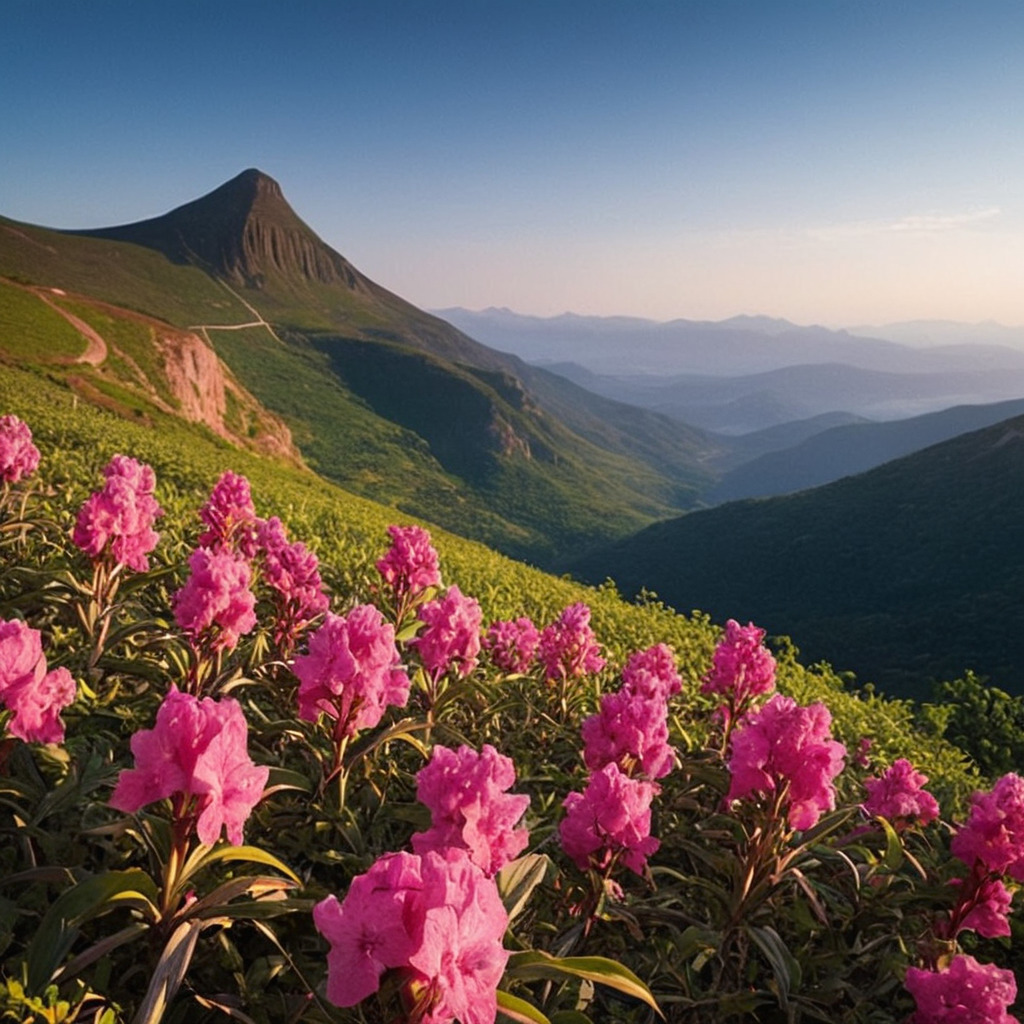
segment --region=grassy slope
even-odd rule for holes
[[[239,288],[269,318],[281,324],[288,343],[278,344],[267,331],[209,331],[210,340],[241,382],[269,408],[285,417],[303,454],[320,472],[370,497],[429,516],[466,535],[474,536],[517,556],[548,564],[562,551],[633,531],[678,509],[678,489],[646,465],[574,435],[549,417],[516,415],[486,372],[465,370],[426,353],[435,348],[451,358],[488,359],[487,351],[441,322],[375,286],[357,297],[340,287],[273,277],[259,290]],[[229,290],[195,268],[174,263],[156,252],[133,244],[83,237],[0,220],[0,273],[148,312],[178,326],[250,322],[254,314]],[[383,388],[351,388],[330,355],[333,343],[310,331],[311,326],[346,326],[355,337],[377,339],[373,360],[401,350],[400,375],[409,391],[422,392],[414,376],[428,362],[445,388],[462,387],[462,398],[487,404],[503,422],[557,453],[557,464],[539,459],[491,458],[496,446],[486,432],[469,428],[462,415],[465,402],[436,402],[435,421],[445,423],[488,467],[475,475],[437,450],[411,425],[374,407],[398,378],[385,379]],[[97,401],[137,417],[149,412],[108,378],[90,380]],[[411,331],[424,345],[417,364],[407,341]],[[146,361],[135,339],[124,339],[137,363]],[[492,353],[497,375],[504,358]],[[121,329],[105,321],[104,329]]]
[[[1020,581],[1024,573],[1024,526],[1019,503],[1024,487],[1024,417],[951,440],[858,476],[787,497],[734,503],[657,525],[588,558],[578,569],[585,578],[614,577],[628,594],[646,585],[678,608],[699,605],[717,616],[730,614],[797,635],[810,658],[824,658],[899,695],[928,696],[933,680],[954,678],[970,667],[1006,691],[1024,693],[1024,606],[1020,601]]]
[[[170,516],[185,520],[192,516],[220,472],[229,467],[250,477],[259,513],[281,515],[295,538],[304,540],[317,550],[338,603],[367,597],[376,577],[373,565],[387,545],[386,525],[409,518],[345,491],[305,471],[257,457],[169,417],[150,430],[74,401],[67,389],[43,372],[13,369],[0,377],[0,412],[14,412],[29,422],[45,457],[40,474],[74,507],[99,483],[101,467],[113,452],[125,452],[152,464],[157,472],[159,500]],[[621,665],[629,652],[663,640],[674,646],[687,684],[683,699],[696,702],[699,677],[708,663],[718,631],[704,615],[681,616],[660,604],[629,604],[610,587],[594,589],[546,574],[431,526],[446,580],[480,599],[486,621],[526,614],[541,623],[550,622],[567,603],[584,600],[593,608],[593,625],[613,664]],[[943,741],[915,732],[913,709],[905,703],[851,695],[827,668],[805,668],[784,643],[780,649],[780,687],[802,701],[825,700],[835,714],[835,734],[852,748],[865,735],[875,738],[875,752],[881,759],[911,756],[933,779],[937,793],[961,802],[975,782],[964,770],[963,754]],[[164,554],[181,560],[182,551]]]

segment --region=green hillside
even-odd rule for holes
[[[716,446],[703,434],[654,414],[595,397],[563,380],[485,347],[370,281],[318,238],[289,207],[275,181],[249,170],[208,195],[151,221],[88,232],[60,232],[0,221],[0,277],[144,313],[207,340],[247,390],[287,424],[303,457],[319,472],[367,496],[419,513],[516,556],[550,566],[557,555],[634,531],[654,520],[694,506],[711,477],[704,456]],[[39,333],[38,310],[11,311],[0,349],[25,356],[23,341],[3,341]]]
[[[1024,418],[1017,417],[822,487],[779,498],[737,502],[660,523],[586,558],[573,567],[584,579],[614,578],[626,595],[647,587],[676,608],[702,607],[716,617],[731,614],[798,637],[803,654],[812,661],[823,658],[894,695],[929,697],[934,681],[957,678],[970,668],[1010,694],[1024,694],[1024,608],[1020,600],[1020,582],[1024,577],[1024,521],[1020,514],[1020,496],[1024,491]]]

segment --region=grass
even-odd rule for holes
[[[0,349],[13,359],[44,362],[76,360],[85,350],[87,344],[81,334],[63,317],[38,296],[23,288],[5,281],[0,281]]]

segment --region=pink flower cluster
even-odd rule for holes
[[[591,610],[585,603],[576,603],[566,608],[555,622],[545,627],[541,634],[539,646],[539,655],[547,681],[564,681],[600,671],[605,666],[605,660],[600,654],[600,647],[590,626]]]
[[[626,774],[633,775],[635,768],[650,779],[661,778],[672,770],[675,754],[668,740],[667,707],[665,701],[632,693],[623,688],[619,692],[602,695],[599,712],[584,721],[581,730],[584,747],[584,762],[590,770],[597,770],[610,763],[616,763]]]
[[[317,557],[301,542],[288,543],[285,528],[278,517],[259,522],[257,533],[258,548],[262,553],[261,570],[262,578],[276,595],[275,641],[282,650],[289,651],[313,620],[328,610],[329,601],[324,591]]]
[[[528,842],[528,829],[514,827],[521,818],[530,802],[529,796],[508,794],[507,790],[515,784],[515,767],[512,760],[487,743],[479,754],[464,744],[456,751],[439,745],[434,747],[430,761],[417,775],[417,799],[431,810],[431,829],[412,836],[412,848],[419,854],[448,848],[465,849],[471,859],[489,878],[522,852]]]
[[[662,642],[630,655],[622,671],[622,690],[634,695],[666,701],[681,692],[682,681],[677,669],[673,649]]]
[[[40,459],[40,452],[33,443],[30,428],[21,420],[12,414],[0,416],[0,482],[6,484],[17,483],[24,477],[31,475],[37,469]]]
[[[422,604],[416,615],[427,627],[410,643],[418,652],[422,663],[428,674],[436,679],[451,670],[459,679],[469,675],[476,666],[481,644],[480,634],[482,615],[479,603],[473,598],[463,595],[457,585],[452,585],[441,598]]]
[[[731,618],[726,624],[724,636],[715,648],[712,667],[703,680],[701,693],[721,695],[726,700],[719,710],[727,727],[739,716],[749,709],[757,697],[770,693],[775,689],[775,659],[763,645],[765,631],[751,623],[744,627]]]
[[[199,515],[207,530],[199,537],[199,546],[213,550],[228,549],[250,560],[255,556],[257,545],[256,533],[258,521],[252,499],[250,485],[247,478],[229,470],[223,473],[212,490],[208,500],[200,510]]]
[[[155,475],[151,467],[123,455],[115,455],[104,469],[106,482],[103,488],[90,496],[80,510],[72,536],[73,542],[95,562],[109,555],[115,565],[125,565],[137,572],[146,572],[149,567],[147,556],[159,540],[159,534],[152,529],[155,519],[164,514],[153,496]]]
[[[830,734],[831,716],[825,705],[818,703],[806,707],[800,706],[791,698],[776,694],[763,708],[745,714],[732,736],[729,766],[731,782],[727,798],[730,802],[759,795],[784,794],[790,827],[802,830],[813,827],[824,811],[835,807],[835,789],[832,781],[843,768],[846,751],[842,744],[832,739]]]
[[[998,780],[990,792],[974,792],[968,820],[952,839],[951,852],[970,867],[979,862],[988,872],[998,875],[1008,875],[1018,882],[1024,882],[1024,779],[1014,773],[1009,773]]]
[[[232,650],[242,637],[256,626],[255,597],[250,588],[252,575],[249,563],[226,547],[214,550],[200,547],[189,558],[190,575],[184,586],[173,597],[175,621],[194,643],[203,644],[214,650]]]
[[[409,598],[417,597],[430,587],[440,586],[441,581],[438,554],[432,546],[429,531],[414,525],[407,526],[391,525],[387,528],[392,540],[391,548],[375,565],[392,592],[397,605]]]
[[[993,965],[980,963],[968,954],[955,956],[948,967],[941,971],[929,971],[911,967],[906,971],[905,986],[915,998],[917,1010],[910,1018],[910,1024],[1018,1024],[1018,1019],[1006,1012],[1016,999],[1017,987],[1013,972]]]
[[[324,621],[310,637],[308,654],[297,656],[292,669],[300,681],[298,696],[300,718],[313,722],[323,713],[336,720],[338,736],[354,736],[359,730],[377,725],[388,705],[404,706],[408,700],[410,683],[395,645],[393,627],[373,605],[358,605],[345,616],[328,613]]]
[[[59,716],[62,709],[73,703],[76,696],[76,685],[68,670],[62,667],[47,672],[46,660],[43,654],[40,633],[19,620],[0,620],[0,703],[13,713],[8,726],[11,734],[27,742],[60,743],[64,741],[64,725]]]
[[[638,875],[644,872],[647,860],[660,846],[659,840],[651,836],[651,802],[661,789],[653,782],[631,778],[622,772],[616,764],[610,763],[591,775],[583,793],[570,793],[563,803],[566,812],[559,829],[563,849],[581,870],[605,870],[615,858]]]
[[[327,996],[336,1006],[351,1007],[376,991],[386,970],[401,971],[405,1012],[402,1018],[412,1024],[494,1024],[497,1012],[496,992],[509,955],[502,942],[508,919],[495,884],[460,850],[450,849],[422,854],[392,853],[379,858],[367,873],[354,878],[342,903],[332,895],[314,906],[314,925],[329,940]]]
[[[922,788],[928,780],[927,776],[917,771],[907,759],[899,758],[878,778],[867,778],[864,783],[868,796],[862,806],[867,814],[883,817],[896,824],[913,824],[926,825],[938,817],[939,807],[936,798]]]
[[[197,838],[206,845],[216,844],[224,828],[231,843],[237,845],[243,841],[243,825],[262,796],[270,769],[253,764],[247,752],[247,725],[240,705],[233,699],[196,698],[172,688],[158,709],[154,729],[138,731],[131,739],[131,749],[135,759],[135,768],[122,770],[110,799],[110,806],[130,814],[153,802],[175,796],[177,818],[196,817]]]
[[[482,642],[483,647],[489,654],[492,664],[501,671],[512,674],[522,674],[528,672],[535,659],[539,643],[539,632],[530,618],[525,616],[512,620],[501,620],[493,622],[489,628]]]

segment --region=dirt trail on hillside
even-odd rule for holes
[[[86,349],[74,362],[88,364],[94,367],[100,366],[107,358],[108,352],[107,344],[101,335],[90,325],[78,317],[64,309],[52,299],[51,294],[63,294],[55,290],[47,290],[37,287],[25,288],[34,294],[59,314],[86,339]]]

